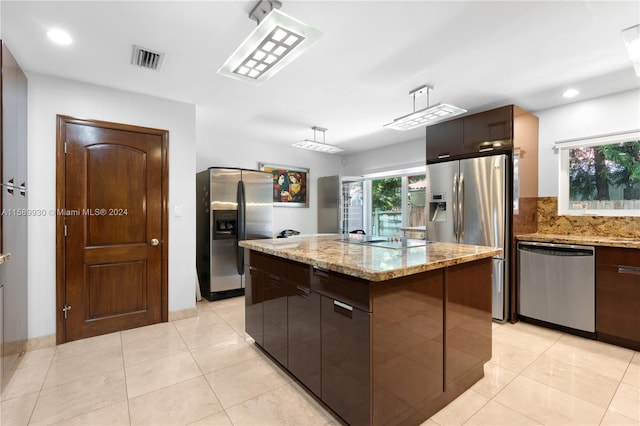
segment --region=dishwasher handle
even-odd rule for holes
[[[536,254],[554,256],[573,256],[577,257],[594,256],[594,249],[590,247],[566,246],[554,244],[535,244],[537,245],[522,243],[518,247],[518,251],[524,251]]]

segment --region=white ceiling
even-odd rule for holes
[[[424,137],[424,128],[403,132],[385,129],[381,126],[413,110],[409,91],[426,83],[434,87],[429,103],[447,102],[473,112],[512,103],[533,112],[570,102],[560,96],[569,85],[581,90],[578,101],[640,87],[622,41],[621,30],[640,23],[640,1],[498,1],[284,1],[281,10],[325,33],[318,43],[260,87],[218,75],[217,70],[257,24],[247,17],[257,1],[70,1],[1,1],[2,35],[23,69],[195,104],[211,119],[215,133],[207,137],[212,141],[249,140],[285,145],[314,136],[310,126],[327,127],[326,141],[346,149],[350,153]],[[167,58],[160,73],[130,66],[132,44],[167,53]],[[75,40],[69,47],[54,46],[44,34],[51,27],[65,28]],[[426,106],[426,98],[417,98],[417,107]]]

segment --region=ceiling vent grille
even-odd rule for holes
[[[160,52],[152,51],[152,50],[135,45],[133,45],[133,50],[131,64],[139,67],[155,71],[159,71],[163,64],[165,56],[165,54]]]

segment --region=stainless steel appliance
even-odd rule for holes
[[[426,240],[498,247],[503,249],[503,255],[493,259],[493,272],[492,313],[494,320],[505,321],[508,315],[508,288],[505,284],[505,274],[508,270],[508,242],[509,216],[507,186],[508,158],[505,154],[431,164],[427,165],[426,175],[428,208]]]
[[[595,264],[594,247],[587,246],[534,242],[518,242],[519,268],[519,316],[524,319],[528,318],[573,329],[590,333],[595,333]]]
[[[364,205],[363,194],[364,178],[360,176],[328,176],[318,178],[318,233],[346,233],[360,230],[364,230]]]
[[[273,200],[272,195],[273,189],[272,174],[255,170],[212,167],[196,174],[196,182],[199,202],[196,215],[197,270],[202,296],[210,300],[215,300],[244,294],[244,278],[245,272],[244,251],[238,244],[239,240],[272,238]]]

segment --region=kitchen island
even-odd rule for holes
[[[240,245],[245,247],[246,279],[245,299],[246,331],[264,351],[295,377],[313,394],[350,425],[420,424],[462,393],[483,376],[483,366],[491,357],[491,258],[501,253],[501,249],[445,243],[431,243],[423,240],[361,241],[350,235],[323,235],[282,239],[241,241]]]

